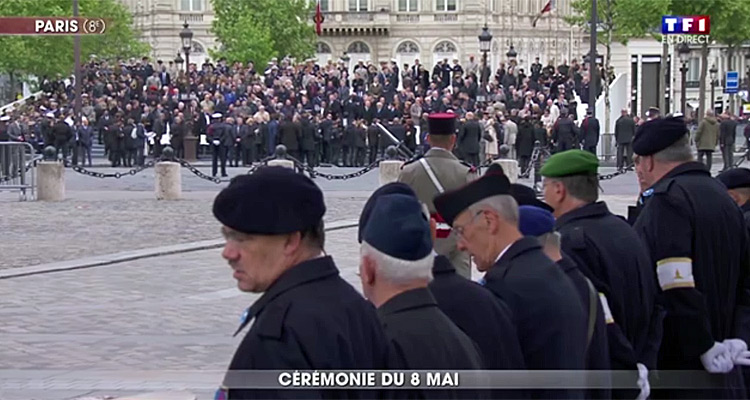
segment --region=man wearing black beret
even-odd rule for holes
[[[729,196],[740,206],[743,213],[746,224],[750,229],[750,169],[746,168],[734,168],[721,173],[717,178],[721,182],[727,187]]]
[[[650,120],[642,125],[633,145],[635,168],[642,191],[641,198],[642,208],[633,227],[649,250],[660,288],[660,302],[666,310],[663,339],[659,350],[657,369],[704,371],[714,385],[704,390],[666,390],[655,394],[660,398],[735,398],[744,397],[735,384],[741,385],[738,365],[748,363],[742,352],[747,349],[744,341],[735,338],[748,339],[746,329],[750,328],[747,310],[750,305],[749,288],[745,282],[750,266],[745,224],[740,211],[717,180],[713,179],[704,165],[694,162],[683,118],[672,118]]]
[[[458,249],[467,251],[473,256],[479,270],[485,273],[485,286],[508,305],[515,319],[519,341],[527,369],[551,370],[556,369],[584,370],[587,336],[587,320],[578,294],[573,284],[563,271],[546,256],[536,238],[522,236],[519,230],[519,214],[517,202],[509,195],[510,183],[506,176],[498,174],[488,174],[458,189],[437,196],[434,201],[437,210],[453,228],[458,237]],[[536,393],[534,397],[549,398],[581,398],[583,392],[576,390],[548,391]]]
[[[226,240],[222,256],[227,260],[241,291],[264,294],[245,312],[236,335],[251,322],[255,321],[238,348],[230,365],[222,390],[228,391],[228,399],[281,398],[280,392],[247,389],[241,373],[232,371],[255,370],[384,369],[387,352],[387,343],[374,310],[357,291],[342,279],[332,258],[324,253],[324,229],[322,219],[326,209],[321,190],[308,178],[284,167],[266,167],[250,175],[238,176],[214,199],[213,214],[222,225],[222,232]],[[303,397],[324,398],[339,397],[362,398],[364,393],[317,390]]]

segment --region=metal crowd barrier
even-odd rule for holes
[[[36,199],[36,165],[43,157],[36,155],[33,146],[28,143],[20,142],[0,142],[0,191],[18,191],[20,201]]]

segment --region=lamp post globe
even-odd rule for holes
[[[507,57],[511,60],[515,60],[517,56],[517,52],[515,50],[513,45],[511,43],[509,51],[506,54]]]
[[[491,43],[493,37],[488,30],[488,26],[486,24],[482,29],[481,35],[478,35],[479,45],[480,51],[485,53],[490,51]]]
[[[689,61],[690,53],[691,52],[690,47],[684,42],[679,45],[678,44],[677,50],[681,63],[685,64]]]
[[[190,63],[189,62],[189,54],[192,47],[193,32],[189,29],[189,25],[186,20],[183,25],[183,29],[179,34],[181,42],[182,48],[185,54],[185,70],[188,71]]]

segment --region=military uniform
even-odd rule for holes
[[[642,196],[644,205],[634,227],[646,246],[654,262],[660,288],[660,300],[667,312],[664,324],[664,336],[658,356],[658,368],[670,370],[705,370],[701,358],[721,342],[738,335],[747,341],[742,331],[747,328],[747,308],[750,304],[749,289],[747,280],[750,264],[745,224],[740,211],[722,187],[701,163],[686,162],[674,168],[644,192]],[[681,119],[652,120],[643,125],[633,145],[635,153],[642,156],[654,154],[680,139],[687,131]],[[739,374],[739,368],[735,368],[728,374],[704,374],[711,387],[701,390],[671,390],[658,393],[658,397],[744,398],[745,394]]]
[[[596,202],[583,205],[558,217],[555,228],[562,236],[561,247],[564,253],[570,256],[582,271],[594,284],[599,294],[600,301],[609,313],[606,317],[611,368],[618,370],[637,370],[638,362],[650,370],[656,368],[656,357],[662,338],[663,309],[656,304],[657,289],[655,275],[649,254],[641,244],[637,235],[627,223],[610,212],[604,202]],[[542,176],[552,178],[597,174],[599,161],[594,154],[581,150],[570,150],[553,155],[540,171]],[[618,398],[634,397],[638,394],[617,390],[614,396]]]
[[[432,147],[423,157],[415,159],[405,164],[397,180],[408,185],[416,192],[418,198],[422,203],[426,204],[431,215],[438,223],[437,241],[434,245],[435,251],[439,254],[447,256],[460,275],[467,278],[471,278],[471,270],[470,259],[467,253],[458,251],[456,247],[457,239],[443,219],[436,211],[432,200],[438,194],[461,187],[476,177],[474,168],[458,159],[448,150],[436,147]],[[430,135],[449,135],[454,134],[454,114],[431,114],[430,119]]]

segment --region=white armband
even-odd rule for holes
[[[676,257],[663,259],[657,262],[657,274],[660,287],[663,291],[679,288],[690,288],[695,287],[694,277],[692,271],[692,259],[685,257]]]
[[[607,324],[611,324],[615,322],[612,315],[606,296],[602,293],[600,292],[598,293],[600,302],[602,305],[605,322]]]

